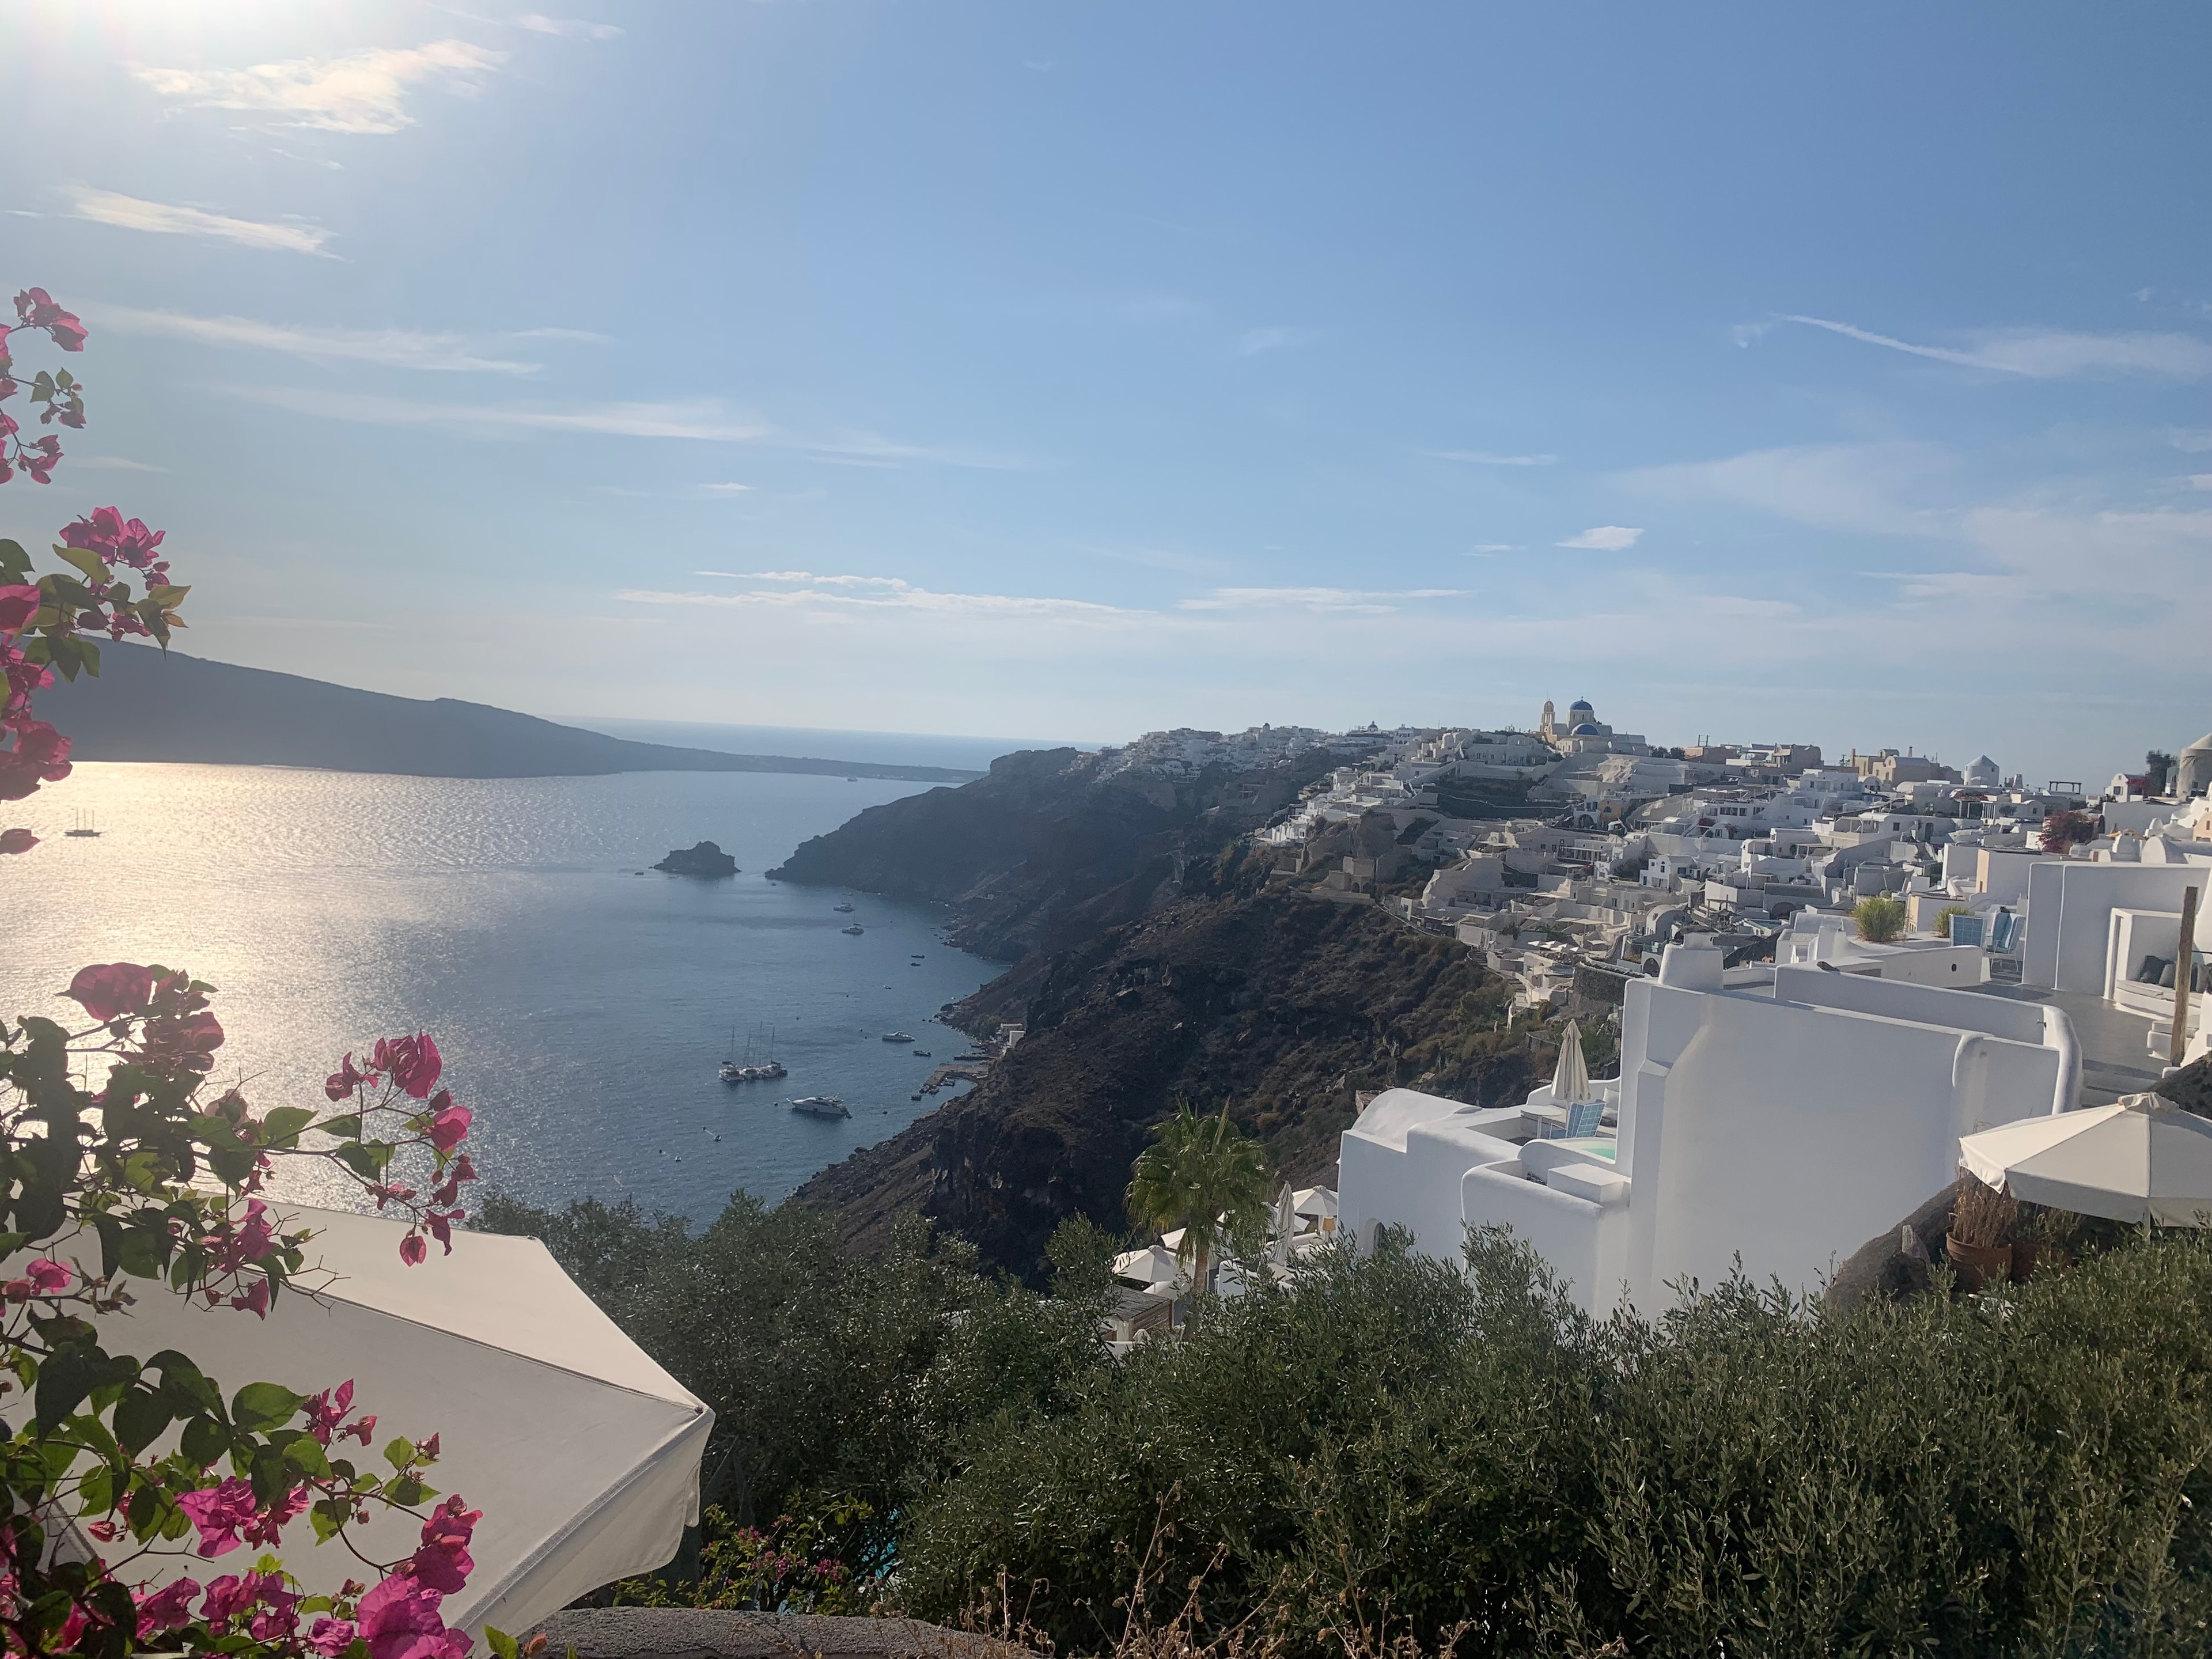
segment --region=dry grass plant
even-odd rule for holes
[[[2009,1194],[1990,1188],[1961,1166],[1950,1234],[1960,1245],[1973,1248],[1996,1248],[2013,1242],[2019,1226],[2019,1205]]]

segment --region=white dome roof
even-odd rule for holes
[[[2209,733],[2187,747],[2184,753],[2191,753],[2200,751],[2212,751],[2212,732]]]

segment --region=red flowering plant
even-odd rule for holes
[[[139,1651],[304,1659],[467,1659],[471,1638],[445,1626],[440,1602],[466,1583],[476,1511],[428,1484],[439,1440],[395,1437],[368,1458],[378,1419],[356,1408],[349,1379],[309,1396],[264,1382],[224,1391],[198,1362],[171,1348],[143,1358],[112,1349],[137,1299],[178,1296],[215,1317],[266,1317],[283,1294],[314,1295],[334,1278],[312,1258],[313,1236],[261,1196],[280,1159],[314,1159],[341,1170],[379,1209],[404,1220],[400,1257],[417,1266],[461,1218],[471,1114],[440,1083],[443,1060],[427,1033],[387,1037],[329,1076],[322,1106],[255,1111],[235,1087],[216,1093],[209,1079],[224,1036],[206,983],[165,966],[118,962],[84,968],[61,994],[82,1011],[73,1018],[0,1019],[0,1648],[13,1655],[118,1658]],[[98,672],[90,632],[167,641],[184,589],[169,585],[159,533],[107,507],[70,525],[56,550],[70,570],[35,579],[20,546],[0,541],[0,657],[6,672],[0,799],[16,799],[69,775],[68,741],[30,714],[54,672]],[[352,1551],[362,1570],[333,1595],[307,1595],[273,1553],[295,1528]],[[420,1521],[419,1544],[404,1558],[379,1563],[360,1552],[352,1529],[394,1510]],[[0,425],[0,477],[46,480],[58,447],[26,448],[9,420]],[[18,317],[73,352],[86,334],[42,289],[18,298]],[[82,424],[81,387],[69,377],[40,375],[31,397],[65,426]],[[202,1581],[162,1557],[215,1562],[246,1549],[252,1563]],[[0,401],[19,390],[0,331]],[[25,852],[34,840],[9,830],[0,851]],[[514,1659],[514,1642],[487,1630],[495,1651]]]

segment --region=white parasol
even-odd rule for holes
[[[2154,1095],[2142,1093],[2108,1106],[2028,1118],[1961,1139],[1961,1162],[1976,1177],[2021,1200],[2128,1223],[2199,1226],[2212,1214],[2212,1123]]]
[[[456,1231],[451,1255],[409,1268],[398,1257],[403,1225],[380,1218],[278,1205],[286,1220],[316,1231],[307,1256],[341,1275],[320,1297],[282,1293],[264,1320],[149,1290],[129,1311],[100,1319],[104,1345],[143,1358],[172,1346],[192,1357],[228,1394],[251,1382],[271,1382],[307,1395],[353,1381],[356,1409],[378,1414],[377,1440],[440,1435],[441,1455],[427,1478],[483,1513],[470,1547],[476,1565],[465,1588],[447,1596],[441,1613],[450,1627],[524,1632],[591,1589],[665,1565],[699,1514],[698,1471],[714,1414],[629,1340],[535,1240]],[[334,1591],[346,1577],[369,1576],[339,1542],[319,1548],[303,1521],[286,1530],[283,1559],[312,1594]],[[378,1512],[350,1534],[371,1559],[404,1558],[418,1543],[419,1523],[403,1513]],[[212,1560],[160,1555],[135,1565],[155,1582],[242,1571],[257,1553],[248,1548]],[[373,1449],[356,1461],[380,1463]]]
[[[1552,1085],[1553,1104],[1562,1108],[1589,1098],[1589,1079],[1577,1023],[1571,1019],[1565,1029]]]

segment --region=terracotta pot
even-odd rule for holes
[[[2012,1247],[2011,1280],[2015,1283],[2027,1282],[2037,1270],[2041,1247],[2038,1241],[2016,1241]]]
[[[1946,1252],[1955,1271],[1961,1288],[1970,1291],[1978,1290],[1988,1283],[2006,1281],[2014,1269],[2014,1246],[1975,1246],[1962,1244],[1954,1237],[1946,1234]]]

